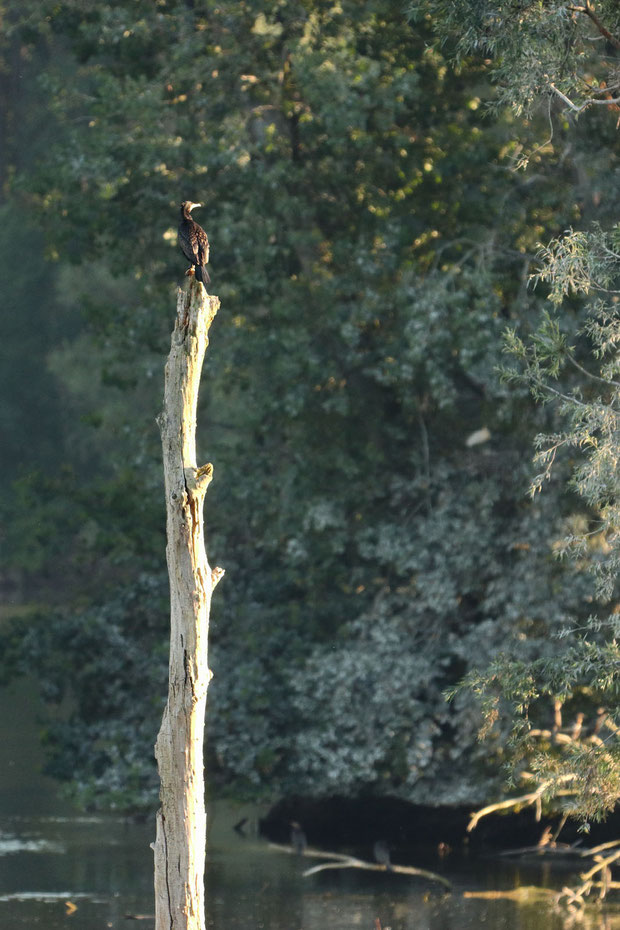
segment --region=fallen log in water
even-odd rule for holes
[[[340,854],[329,851],[306,848],[303,855],[309,858],[318,858],[331,860],[305,870],[303,876],[308,877],[321,871],[332,869],[352,868],[384,872],[388,871],[392,873],[419,877],[442,884],[447,890],[452,891],[452,884],[448,879],[434,872],[410,866],[391,864],[389,870],[383,865],[370,862],[345,854]],[[269,843],[270,848],[290,854],[297,854],[292,847],[273,843]]]

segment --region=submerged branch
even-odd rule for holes
[[[530,903],[535,901],[548,900],[556,896],[557,893],[551,889],[543,888],[536,886],[521,886],[516,889],[484,891],[463,891],[463,897],[466,898],[492,900],[510,900]]]
[[[354,868],[367,870],[384,872],[389,871],[398,874],[418,876],[441,884],[449,890],[453,889],[452,884],[448,879],[434,872],[415,867],[391,864],[388,871],[386,866],[359,859],[350,855],[336,853],[329,851],[307,848],[304,852],[303,857],[327,859],[334,861],[321,863],[304,871],[303,876],[308,877],[321,871],[332,869]],[[292,847],[273,843],[269,843],[270,847],[282,852],[297,854]]]

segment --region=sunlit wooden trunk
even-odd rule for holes
[[[207,689],[211,674],[208,667],[208,626],[212,592],[223,571],[209,568],[205,549],[203,523],[203,501],[213,472],[210,463],[198,469],[196,461],[196,413],[201,371],[211,324],[219,307],[219,298],[207,296],[203,286],[191,278],[188,287],[178,293],[177,316],[165,373],[164,408],[158,420],[162,438],[167,518],[167,560],[170,585],[171,625],[168,698],[155,748],[161,786],[154,853],[156,930],[205,930],[204,881],[206,838],[206,816],[204,796],[203,740]]]

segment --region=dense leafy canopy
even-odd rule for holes
[[[483,694],[492,722],[498,693],[510,697],[517,714],[515,729],[519,754],[529,757],[529,768],[548,798],[558,798],[567,812],[594,819],[615,808],[619,794],[620,747],[618,743],[619,687],[618,618],[617,614],[620,514],[618,510],[618,346],[620,266],[616,154],[608,142],[611,123],[617,135],[620,46],[620,20],[616,3],[527,3],[517,5],[498,2],[448,5],[432,1],[412,6],[412,13],[431,19],[438,34],[448,39],[457,23],[468,25],[458,44],[461,51],[485,48],[492,57],[488,62],[500,86],[499,100],[508,101],[517,113],[537,102],[546,106],[551,133],[545,145],[533,150],[540,158],[558,148],[557,129],[561,126],[566,135],[565,152],[580,141],[579,115],[600,144],[588,167],[593,186],[592,203],[581,210],[579,229],[569,228],[539,248],[531,280],[536,287],[545,287],[552,308],[543,313],[537,330],[524,338],[515,326],[507,332],[506,345],[516,362],[505,372],[508,382],[527,385],[538,402],[554,405],[557,418],[552,429],[536,436],[537,460],[542,470],[533,479],[531,493],[539,492],[553,475],[558,459],[571,466],[570,485],[587,504],[587,513],[569,522],[558,553],[572,555],[577,565],[588,565],[595,578],[597,595],[611,610],[596,613],[574,631],[573,640],[559,656],[524,664],[502,655],[485,673],[468,675],[468,682]],[[553,699],[558,715],[554,731],[538,729],[529,714],[543,695]],[[597,721],[584,731],[578,705],[584,694],[600,699]],[[564,752],[555,737],[564,703],[578,716],[563,735]],[[528,154],[519,163],[527,165]]]
[[[166,612],[161,478],[155,418],[176,286],[186,266],[174,247],[178,204],[187,197],[205,204],[198,218],[210,234],[213,289],[222,299],[205,368],[198,442],[217,471],[207,502],[210,556],[228,570],[215,604],[209,720],[210,773],[220,786],[237,794],[382,792],[431,803],[482,800],[498,785],[510,719],[503,714],[490,745],[477,742],[480,714],[471,691],[446,704],[444,691],[503,652],[522,661],[551,660],[563,647],[552,635],[591,610],[592,588],[586,569],[595,549],[570,568],[553,556],[568,530],[591,513],[554,471],[547,494],[528,501],[531,438],[557,429],[555,409],[534,404],[526,377],[508,386],[497,377],[508,323],[523,341],[541,317],[546,284],[528,289],[528,275],[539,246],[593,216],[603,222],[613,209],[589,163],[615,168],[609,111],[593,107],[598,136],[558,124],[551,144],[546,115],[531,122],[507,109],[484,115],[493,95],[482,59],[449,66],[450,46],[433,46],[433,28],[449,3],[408,22],[396,0],[193,3],[26,1],[11,17],[8,42],[33,66],[26,80],[43,95],[55,125],[42,153],[3,179],[7,211],[22,202],[45,231],[55,287],[37,313],[67,321],[60,336],[30,350],[61,396],[61,438],[53,466],[35,475],[27,463],[4,505],[14,569],[38,574],[41,600],[57,607],[2,627],[12,661],[36,671],[47,696],[67,711],[48,730],[54,773],[74,779],[84,802],[144,806],[154,797],[152,748],[165,688]],[[575,699],[586,714],[594,713],[600,695],[575,688]],[[566,310],[567,327],[578,326],[585,310],[577,299]],[[531,154],[531,175],[514,170],[522,149]]]

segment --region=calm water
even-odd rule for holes
[[[472,862],[452,856],[440,862],[412,849],[409,864],[440,871],[454,883],[453,894],[444,896],[440,888],[411,877],[363,871],[327,871],[304,879],[302,870],[316,863],[277,851],[255,834],[256,812],[219,804],[210,806],[207,887],[208,928],[224,930],[375,930],[377,918],[384,930],[590,930],[620,930],[620,909],[590,913],[578,918],[555,912],[548,903],[524,904],[509,900],[466,898],[464,891],[490,891],[536,884],[560,888],[571,876],[514,866],[501,860]],[[121,818],[79,816],[58,799],[52,785],[37,774],[38,756],[31,720],[15,726],[15,713],[23,716],[27,695],[19,690],[0,692],[0,930],[40,927],[44,930],[101,930],[105,928],[152,929],[154,919],[130,920],[127,915],[152,915],[152,850],[154,823],[129,824]],[[239,837],[231,827],[246,814],[250,823],[247,838]]]
[[[540,870],[526,871],[490,862],[446,861],[441,870],[454,882],[453,894],[446,896],[420,880],[403,876],[357,871],[329,871],[304,879],[301,871],[313,862],[279,852],[257,837],[239,838],[231,828],[242,812],[216,805],[211,817],[207,882],[208,926],[220,930],[331,930],[342,927],[374,930],[377,917],[384,929],[400,930],[566,930],[577,927],[584,930],[620,930],[620,912],[594,913],[579,921],[555,912],[548,904],[520,904],[513,901],[465,898],[464,890],[485,891],[537,882],[557,884]],[[153,919],[130,921],[126,915],[152,915],[152,824],[126,824],[122,819],[41,815],[29,816],[5,813],[0,819],[0,929],[40,927],[49,930],[99,930],[103,928],[152,928]]]

